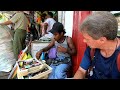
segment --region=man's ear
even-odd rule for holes
[[[99,39],[101,43],[107,42],[105,41],[107,40],[106,37],[100,37]]]
[[[62,33],[61,31],[61,35],[64,35],[63,31]]]

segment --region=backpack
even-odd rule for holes
[[[117,66],[119,73],[120,71],[120,50],[117,57]],[[95,52],[95,49],[91,49],[90,52],[91,60],[93,60]],[[89,72],[92,68],[91,66],[88,71]]]

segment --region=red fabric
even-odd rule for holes
[[[73,67],[72,68],[73,72],[73,76],[77,70],[79,66],[81,61],[84,54],[85,48],[86,50],[86,45],[83,41],[83,37],[79,30],[80,25],[83,20],[90,14],[91,14],[91,11],[74,11],[73,18],[73,31],[72,35],[73,43],[74,43],[77,50],[77,55],[72,57],[72,61]]]
[[[117,66],[120,73],[120,54],[119,52],[117,59]]]

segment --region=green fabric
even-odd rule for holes
[[[18,56],[21,50],[23,50],[25,47],[25,42],[26,34],[26,30],[20,29],[16,29],[18,30],[15,30],[13,44],[13,50],[16,60],[18,60]]]

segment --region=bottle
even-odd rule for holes
[[[45,60],[45,53],[43,51],[40,58],[41,60]]]

